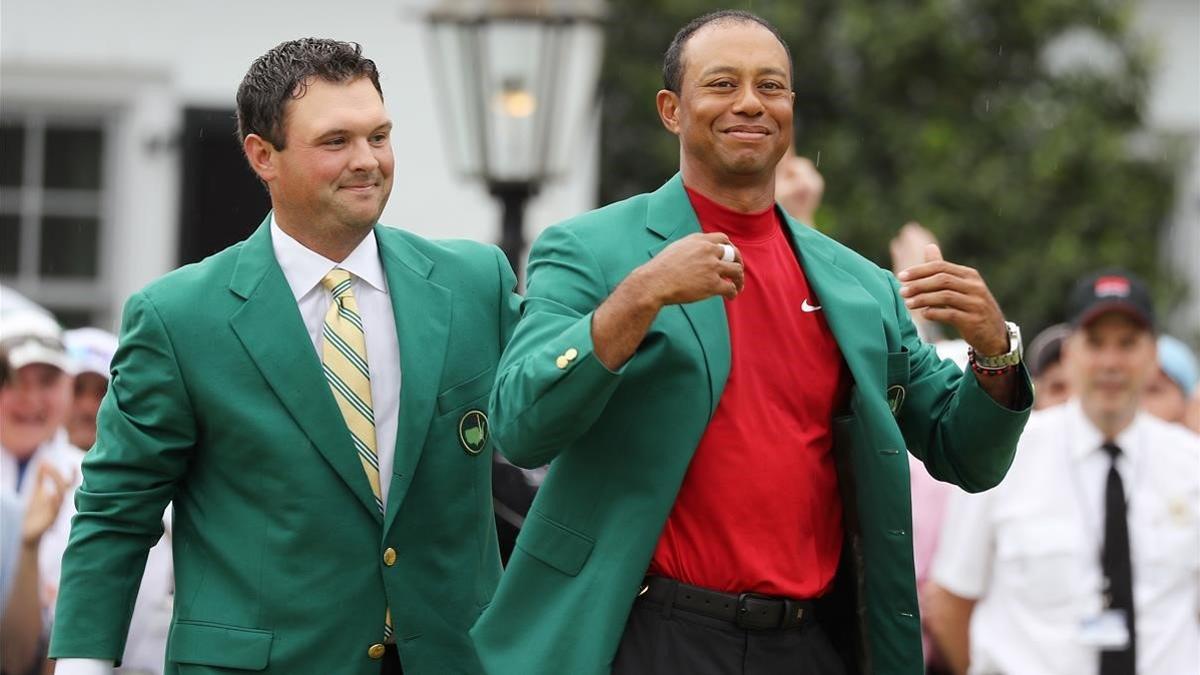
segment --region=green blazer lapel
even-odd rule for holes
[[[233,330],[276,396],[320,453],[367,510],[381,523],[382,518],[343,419],[340,413],[285,277],[274,256],[268,219],[242,246],[229,288],[246,302],[231,317],[230,322]]]
[[[856,382],[862,387],[883,391],[886,365],[886,345],[881,313],[877,301],[867,292],[856,278],[837,265],[837,249],[828,241],[805,225],[795,220],[779,209],[789,229],[808,282],[815,292],[844,358]]]
[[[394,521],[417,466],[434,413],[436,396],[439,391],[448,345],[452,298],[451,291],[429,279],[435,263],[404,240],[401,234],[383,226],[376,226],[376,234],[394,313],[399,346],[401,379],[399,412],[393,472],[388,498],[385,533]]]
[[[723,297],[715,296],[701,301],[679,306],[696,334],[707,366],[710,389],[710,417],[714,413],[728,377],[731,361],[728,326]],[[649,256],[653,257],[670,244],[687,235],[701,232],[700,226],[686,193],[680,173],[649,196],[646,220],[646,226],[658,240],[649,248]]]

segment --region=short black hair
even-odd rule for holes
[[[758,15],[743,10],[718,10],[701,16],[691,21],[678,31],[665,52],[663,66],[663,79],[665,88],[677,94],[680,93],[684,66],[682,57],[684,48],[692,36],[702,28],[711,24],[728,22],[739,23],[752,23],[760,25],[770,31],[783,47],[787,56],[790,73],[794,70],[789,46],[777,28],[772,24]]]
[[[238,88],[237,95],[237,130],[239,141],[244,141],[249,134],[258,134],[280,151],[285,148],[284,117],[287,101],[303,97],[311,79],[316,78],[335,83],[344,83],[364,77],[369,78],[382,99],[382,91],[376,66],[372,60],[362,57],[361,44],[316,38],[304,38],[281,43],[254,61]]]

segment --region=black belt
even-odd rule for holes
[[[652,576],[647,577],[638,596],[656,603],[731,622],[740,628],[758,630],[800,628],[813,620],[814,603],[810,600],[799,600],[748,593],[730,593],[715,591],[679,582],[669,578]]]

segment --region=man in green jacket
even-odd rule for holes
[[[497,362],[517,317],[513,273],[498,248],[460,241],[433,242],[377,223],[393,184],[391,127],[374,65],[355,44],[307,38],[279,45],[254,62],[238,90],[239,131],[249,163],[268,188],[274,210],[246,241],[167,275],[133,296],[126,307],[111,385],[98,416],[98,442],[86,458],[60,592],[51,650],[61,673],[103,672],[119,662],[147,550],[161,535],[164,506],[172,502],[176,593],[166,664],[167,673],[241,672],[370,674],[475,673],[481,669],[467,631],[492,596],[500,571],[490,494],[491,448],[484,410]]]
[[[472,631],[486,671],[493,674],[689,673],[922,673],[923,666],[913,568],[907,449],[935,476],[975,492],[998,484],[1008,468],[1032,398],[1016,335],[975,270],[943,261],[933,246],[924,262],[894,278],[857,254],[792,219],[774,205],[774,168],[791,141],[793,94],[789,51],[775,29],[754,15],[727,11],[701,17],[681,30],[667,52],[658,108],[663,124],[680,139],[680,173],[660,188],[549,228],[532,248],[523,316],[501,361],[489,407],[497,449],[519,466],[551,465],[493,602]],[[975,350],[966,375],[918,339],[908,310],[952,324]]]

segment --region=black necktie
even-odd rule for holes
[[[1127,503],[1122,479],[1116,468],[1116,461],[1121,452],[1120,448],[1109,442],[1102,447],[1111,459],[1105,490],[1105,510],[1104,541],[1102,553],[1102,568],[1106,583],[1106,610],[1122,610],[1126,616],[1129,633],[1129,643],[1127,648],[1113,651],[1107,650],[1101,652],[1100,665],[1100,675],[1135,675],[1135,620],[1130,545],[1127,518]]]

